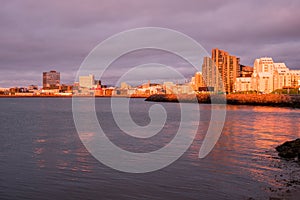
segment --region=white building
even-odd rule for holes
[[[270,93],[274,91],[274,90],[281,89],[285,87],[297,87],[296,83],[300,80],[300,72],[298,77],[297,72],[295,72],[291,73],[291,72],[284,63],[274,63],[272,58],[264,57],[262,58],[256,59],[254,63],[254,71],[251,78],[251,84],[252,90],[253,90],[264,93]]]
[[[89,76],[79,76],[79,86],[82,88],[86,88],[90,89],[91,88],[96,87],[95,82],[94,75],[90,74]]]
[[[259,92],[264,93],[271,93],[273,90],[273,77],[271,73],[267,72],[260,72],[252,75],[251,80],[252,89]]]
[[[252,90],[251,83],[251,77],[238,77],[240,78],[236,78],[235,86],[234,89],[235,87],[235,92],[247,91],[251,91]]]
[[[273,76],[272,74],[274,66],[274,63],[272,58],[264,57],[262,58],[256,59],[254,63],[253,73],[251,79],[251,83],[252,89],[258,92],[265,93],[269,93],[273,91]]]
[[[274,63],[274,67],[273,78],[274,87],[273,90],[285,88],[283,87],[291,87],[291,76],[289,70],[284,63]]]
[[[300,70],[290,70],[289,73],[290,71],[291,81],[291,86],[294,87],[300,87]]]
[[[173,87],[176,85],[172,82],[165,82],[163,83],[163,87],[164,89],[166,94],[173,94]]]

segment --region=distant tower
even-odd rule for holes
[[[58,89],[60,85],[60,72],[58,72],[53,70],[49,72],[43,72],[43,88],[46,89]]]
[[[216,78],[217,78],[216,68],[213,64],[213,62],[211,58],[209,57],[204,57],[203,62],[202,69],[202,73],[204,82],[207,87],[212,87],[216,88],[216,84],[217,82]]]

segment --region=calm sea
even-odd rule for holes
[[[259,107],[245,106],[227,106],[227,113],[225,125],[221,136],[213,151],[204,159],[198,159],[199,149],[210,118],[210,105],[200,105],[201,110],[200,127],[194,142],[185,154],[169,166],[158,171],[142,174],[133,174],[116,171],[102,164],[89,154],[80,140],[75,128],[72,113],[72,99],[65,98],[16,98],[14,99],[0,99],[0,199],[36,199],[40,200],[47,199],[132,199],[182,200],[193,199],[265,199],[283,193],[288,189],[292,192],[295,188],[286,186],[286,180],[290,177],[292,172],[297,171],[297,166],[286,161],[278,159],[274,147],[287,140],[291,140],[300,137],[300,110],[288,108]],[[96,103],[97,115],[101,125],[113,143],[126,150],[137,152],[149,152],[160,148],[172,140],[180,122],[179,104],[173,103],[161,103],[168,112],[166,127],[162,132],[148,140],[132,138],[122,132],[117,128],[110,110],[110,98],[97,98]],[[150,121],[148,110],[154,103],[146,102],[142,99],[131,99],[130,104],[130,112],[135,122],[142,126],[147,125]],[[199,119],[195,119],[194,123],[198,123]]]

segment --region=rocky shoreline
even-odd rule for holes
[[[291,95],[269,94],[231,94],[227,95],[207,94],[197,94],[195,99],[195,95],[185,95],[163,94],[156,94],[151,96],[145,99],[147,101],[162,102],[191,102],[196,103],[209,104],[212,102],[215,104],[219,104],[242,105],[249,105],[266,106],[283,107],[287,107],[300,108],[300,95]]]
[[[282,183],[285,187],[275,188],[269,188],[272,193],[271,196],[275,195],[275,197],[270,197],[269,199],[279,200],[290,199],[299,199],[300,191],[300,159],[299,161],[300,155],[300,138],[291,141],[287,141],[280,145],[275,148],[278,153],[279,158],[280,162],[278,162],[278,167],[280,170],[280,174],[275,176],[276,182]]]

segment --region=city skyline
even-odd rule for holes
[[[0,66],[1,70],[0,81],[0,87],[8,87],[18,85],[26,86],[30,84],[41,84],[40,72],[55,69],[61,72],[63,83],[70,83],[74,81],[76,72],[84,58],[97,44],[114,34],[132,28],[147,26],[156,26],[174,29],[184,33],[193,38],[202,45],[208,52],[215,47],[226,50],[231,54],[241,58],[241,64],[253,66],[254,59],[261,57],[272,57],[278,62],[283,62],[291,69],[300,69],[300,61],[298,57],[300,53],[299,26],[299,13],[297,12],[300,2],[296,1],[253,1],[249,2],[231,1],[221,2],[217,1],[201,2],[196,1],[182,2],[165,1],[153,2],[123,1],[119,3],[111,1],[89,1],[90,4],[81,5],[79,1],[73,1],[71,8],[68,2],[38,2],[29,0],[20,2],[14,1],[3,2],[0,11],[1,15],[0,22],[3,28],[0,34]],[[140,64],[144,61],[159,61],[180,70],[187,76],[191,76],[194,72],[185,65],[173,60],[171,56],[155,52],[139,52],[116,64],[117,70],[107,76],[107,84],[115,80],[118,73],[122,73],[137,63]],[[222,16],[216,21],[214,16]]]
[[[273,74],[273,68],[280,71],[276,73],[286,73],[286,68],[288,74],[290,69],[284,63],[274,62],[271,57],[261,57],[255,59],[253,65],[249,66],[242,65],[240,62],[240,58],[235,56],[224,50],[217,48],[211,49],[211,55],[203,57],[201,71],[197,71],[189,77],[184,77],[187,79],[176,79],[169,77],[162,79],[155,79],[148,74],[146,79],[141,79],[141,77],[131,80],[130,79],[122,78],[115,84],[105,84],[106,86],[113,87],[121,87],[123,82],[129,83],[130,86],[137,87],[147,83],[146,82],[158,84],[162,84],[165,82],[173,82],[177,84],[186,84],[195,81],[195,85],[191,87],[199,88],[200,87],[210,87],[215,88],[215,91],[226,91],[227,93],[231,93],[237,91],[250,91],[255,88],[250,89],[247,85],[249,85],[252,74],[256,77],[257,67],[257,61],[267,59],[267,65],[272,64],[269,67],[272,71],[266,71]],[[89,85],[91,89],[93,84],[98,85],[97,80],[101,84],[102,81],[106,82],[106,79],[94,80],[97,75],[89,73],[78,77],[71,83],[61,83],[61,73],[53,69],[48,72],[42,72],[42,80],[40,84],[18,85],[6,88],[25,88],[33,86],[45,89],[57,89],[61,85],[68,85],[70,86],[81,82],[84,78],[84,85]],[[281,80],[280,86],[274,88],[280,89],[286,86],[292,86],[294,87],[298,84],[290,82],[293,81],[289,78],[289,84],[285,81]],[[300,71],[291,69],[291,72],[295,73],[294,82],[298,80]],[[242,88],[248,88],[247,90],[239,90]],[[260,72],[267,72],[260,69]],[[246,84],[242,86],[239,84]],[[143,67],[139,70],[142,71]],[[267,76],[273,76],[272,74]],[[273,90],[268,91],[272,92]],[[197,76],[201,75],[201,77]]]
[[[299,93],[300,81],[300,70],[291,70],[283,63],[274,62],[272,58],[268,57],[263,57],[255,59],[253,67],[249,66],[240,65],[240,58],[230,54],[226,51],[216,48],[211,50],[211,57],[203,57],[202,71],[198,71],[191,77],[183,82],[163,80],[156,82],[150,77],[147,82],[145,78],[138,84],[130,84],[129,80],[123,77],[116,85],[110,85],[102,84],[103,79],[99,80],[95,79],[95,75],[91,73],[88,75],[80,75],[77,80],[71,84],[60,83],[60,72],[53,70],[42,73],[43,81],[43,86],[39,88],[37,85],[30,85],[27,87],[22,87],[0,88],[2,95],[30,96],[51,95],[65,96],[80,95],[88,96],[92,95],[99,96],[138,96],[143,97],[155,94],[182,94],[184,95],[204,93],[209,93],[213,94],[222,93],[230,94],[235,93],[242,93],[251,94],[255,93],[264,94],[274,93],[277,94],[285,91],[289,94],[291,89],[293,93]]]

